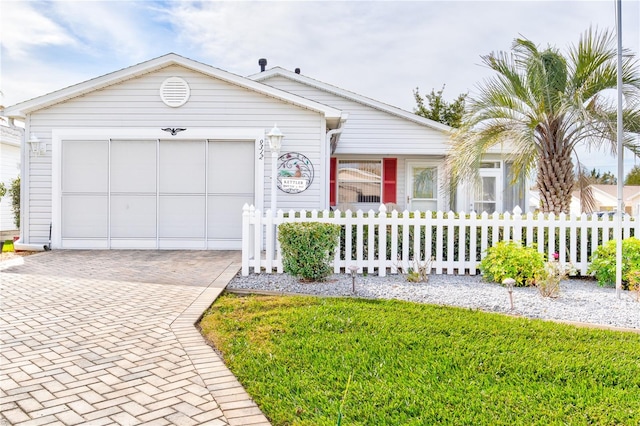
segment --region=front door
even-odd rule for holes
[[[480,174],[481,181],[479,187],[476,189],[473,204],[473,210],[479,213],[486,212],[491,214],[502,209],[502,192],[500,189],[502,185],[501,173],[501,169],[481,169]]]
[[[438,211],[438,167],[432,163],[424,162],[408,162],[407,167],[407,209],[411,211],[419,210],[422,211]]]

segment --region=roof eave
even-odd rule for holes
[[[453,128],[444,124],[428,119],[402,109],[340,88],[287,70],[280,67],[275,67],[268,70],[251,75],[246,78],[259,82],[275,76],[280,76],[344,97],[360,103],[391,114],[443,132],[451,132]]]
[[[117,71],[29,100],[4,108],[3,115],[12,118],[24,119],[30,113],[73,98],[84,95],[103,88],[173,65],[179,65],[232,84],[252,90],[295,105],[321,113],[325,116],[328,124],[337,126],[342,114],[340,110],[272,87],[175,54],[172,53]]]

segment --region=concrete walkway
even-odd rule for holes
[[[269,425],[268,421],[212,348],[207,345],[194,324],[240,268],[240,255],[236,252],[188,251],[52,251],[0,263],[0,424],[33,425],[117,424],[122,425]]]

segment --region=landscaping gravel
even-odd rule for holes
[[[356,275],[355,295],[352,291],[352,277],[347,274],[338,274],[330,276],[325,282],[302,283],[287,274],[253,274],[243,278],[239,273],[226,287],[230,290],[234,289],[315,295],[322,296],[353,296],[365,298],[394,299],[424,303],[455,306],[492,312],[505,313],[525,317],[597,324],[607,326],[640,329],[640,303],[636,299],[637,293],[623,290],[619,299],[614,288],[600,287],[594,279],[570,279],[561,282],[559,298],[542,297],[536,288],[513,288],[514,310],[510,309],[509,295],[507,289],[500,285],[483,281],[481,276],[431,275],[427,283],[409,283],[402,275],[390,275],[385,277]]]

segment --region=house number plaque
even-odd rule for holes
[[[310,186],[313,181],[314,175],[314,168],[311,162],[305,155],[294,152],[289,152],[280,156],[278,160],[278,172],[277,185],[280,190],[287,193],[296,194],[304,191]]]

